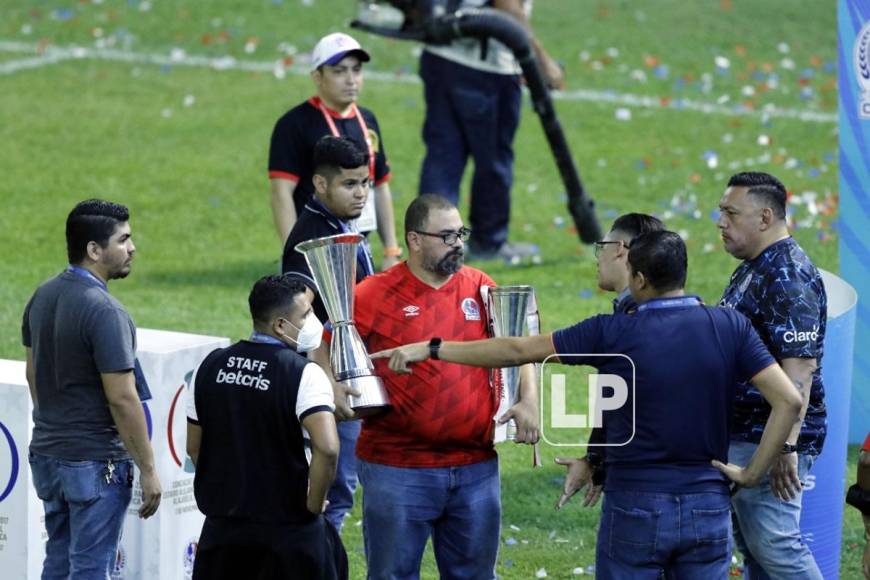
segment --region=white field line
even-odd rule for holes
[[[269,73],[279,75],[288,74],[305,77],[310,73],[305,67],[297,64],[286,68],[280,60],[268,61],[240,60],[231,56],[215,57],[189,55],[181,49],[174,49],[168,53],[147,53],[105,48],[101,49],[75,46],[63,47],[48,46],[41,49],[35,44],[0,40],[0,52],[31,54],[40,54],[35,58],[0,63],[0,75],[72,59],[93,59],[164,66],[184,66],[210,68],[216,70],[228,70]],[[558,101],[579,101],[639,108],[691,111],[707,115],[736,116],[795,119],[800,121],[836,124],[838,120],[837,114],[803,109],[781,108],[769,105],[759,110],[750,109],[741,105],[729,106],[717,103],[674,97],[664,104],[660,98],[613,91],[580,89],[573,91],[553,93],[553,98]],[[417,74],[399,75],[395,73],[366,69],[366,78],[374,80],[397,83],[420,84]]]
[[[0,62],[0,76],[12,74],[23,70],[34,69],[68,60],[73,56],[58,54],[43,54],[45,55],[15,60]]]

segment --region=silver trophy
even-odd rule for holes
[[[488,291],[489,310],[492,321],[493,333],[495,337],[522,336],[528,334],[527,321],[527,310],[534,293],[533,286],[501,286],[492,288]],[[506,394],[509,407],[515,405],[519,399],[519,367],[499,368],[502,387]],[[512,418],[507,425],[507,440],[516,440],[516,424]]]
[[[332,338],[330,364],[336,380],[360,392],[361,396],[349,396],[349,405],[360,418],[378,413],[390,405],[382,380],[374,374],[374,368],[366,349],[352,319],[358,247],[364,237],[354,232],[309,240],[296,245],[294,249],[304,255],[316,284],[332,325]]]

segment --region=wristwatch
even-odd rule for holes
[[[442,338],[438,337],[433,337],[429,342],[429,350],[430,358],[434,360],[439,360],[439,352],[442,341]]]
[[[786,442],[783,446],[781,452],[783,454],[788,454],[793,453],[797,451],[797,446]]]

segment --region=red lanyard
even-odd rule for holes
[[[364,137],[368,152],[369,158],[369,169],[370,179],[373,187],[375,176],[375,156],[373,151],[370,133],[364,119],[355,103],[352,106],[352,112],[357,120]],[[324,117],[333,135],[337,137],[341,136],[333,120],[331,115],[321,100],[317,98],[317,105]]]

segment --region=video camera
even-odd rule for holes
[[[512,51],[522,71],[534,108],[540,119],[567,194],[567,207],[573,219],[581,241],[590,244],[602,238],[602,232],[594,210],[594,202],[584,189],[563,132],[556,115],[549,92],[538,65],[526,29],[510,15],[490,7],[462,8],[462,0],[359,0],[358,5],[358,16],[350,26],[378,35],[433,44],[445,44],[460,38],[496,39]]]
[[[432,43],[446,43],[457,36],[445,31],[445,25],[450,26],[461,4],[461,0],[360,0],[358,4],[357,19],[352,22],[350,26],[383,36]]]
[[[460,0],[359,0],[358,5],[358,17],[351,25],[372,33],[395,38],[428,42],[436,41],[435,37],[442,36],[432,29],[446,17],[454,15],[460,6]]]

